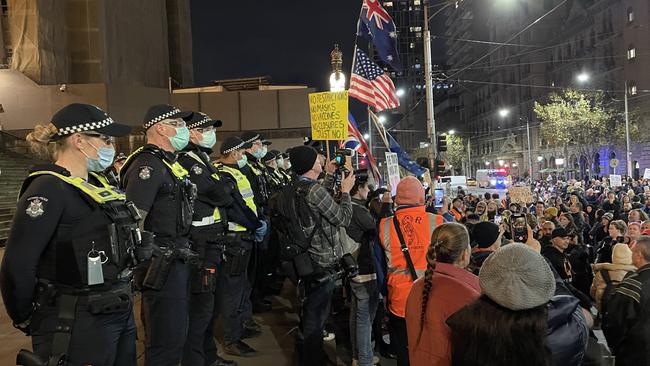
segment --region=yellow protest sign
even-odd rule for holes
[[[348,121],[348,91],[330,92],[313,93],[309,94],[309,103],[311,119],[312,136],[312,140],[319,140],[323,141],[334,140],[338,141],[347,139]]]

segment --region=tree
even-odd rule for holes
[[[546,104],[535,102],[534,111],[540,123],[540,132],[544,140],[548,142],[551,147],[562,149],[567,159],[569,146],[574,147],[577,152],[586,159],[588,166],[592,166],[594,155],[604,146],[619,138],[620,131],[617,127],[617,120],[612,112],[603,105],[603,93],[584,93],[569,88],[561,93],[551,93]]]
[[[466,145],[463,138],[458,135],[447,135],[447,150],[444,154],[443,157],[447,166],[452,165],[452,175],[454,171],[455,172],[460,171],[463,162],[467,157]]]

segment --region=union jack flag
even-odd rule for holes
[[[349,96],[357,99],[371,106],[378,112],[399,107],[399,100],[396,94],[395,86],[389,76],[362,51],[357,48],[355,58],[352,76],[350,81]]]
[[[381,183],[381,176],[374,157],[371,153],[367,144],[364,138],[358,129],[355,119],[351,113],[348,114],[348,137],[343,143],[343,147],[354,150],[358,153],[361,159],[366,159],[377,184]]]

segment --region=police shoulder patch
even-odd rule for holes
[[[203,168],[198,164],[196,164],[192,166],[191,171],[196,175],[201,175],[203,172]]]
[[[151,178],[151,173],[153,169],[149,166],[141,166],[139,169],[139,178],[143,180],[147,180]]]
[[[45,205],[48,199],[43,197],[31,197],[27,199],[28,204],[26,210],[26,214],[32,218],[37,218],[41,216],[45,213]]]

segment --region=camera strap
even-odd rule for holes
[[[395,228],[396,232],[400,242],[401,250],[405,258],[408,268],[408,269],[413,281],[417,281],[417,276],[412,259],[410,255],[408,247],[406,245],[400,226],[399,222],[396,215],[393,216],[393,221]]]

